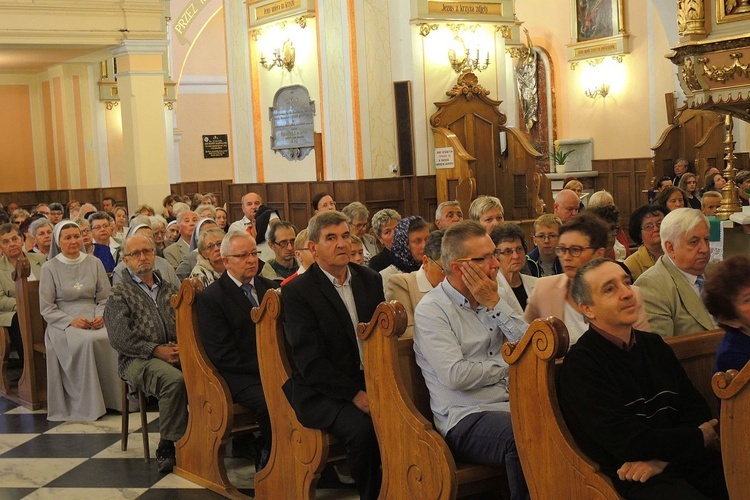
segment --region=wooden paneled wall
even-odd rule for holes
[[[107,188],[71,189],[63,190],[33,191],[6,193],[0,193],[0,202],[5,208],[11,202],[17,202],[20,207],[30,211],[38,204],[43,202],[48,203],[57,202],[61,203],[65,206],[70,200],[77,200],[83,203],[93,203],[97,208],[101,208],[103,198],[108,197],[114,197],[117,201],[117,205],[127,206],[127,189],[124,187],[110,187]]]

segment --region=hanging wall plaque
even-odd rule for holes
[[[314,147],[314,125],[315,107],[314,103],[310,98],[308,90],[303,85],[293,85],[279,89],[274,96],[273,106],[269,108],[269,118],[271,122],[271,149],[290,160],[303,160]]]

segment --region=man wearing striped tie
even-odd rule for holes
[[[671,212],[663,219],[660,230],[660,237],[664,255],[659,258],[654,266],[645,271],[635,283],[641,290],[651,331],[665,337],[675,336],[709,330],[716,327],[701,298],[704,271],[709,261],[710,254],[709,243],[709,226],[707,218],[701,211],[689,208],[679,208]]]
[[[228,384],[234,402],[252,409],[258,416],[261,437],[256,442],[254,453],[257,473],[265,464],[270,454],[271,436],[271,427],[263,392],[257,356],[255,326],[250,315],[252,308],[261,302],[266,291],[280,285],[258,275],[259,259],[254,238],[244,231],[231,230],[224,237],[220,249],[225,271],[220,278],[207,287],[197,298],[198,321],[206,353]],[[232,447],[238,448],[236,439]],[[234,448],[234,456],[239,455]]]

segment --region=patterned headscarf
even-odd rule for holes
[[[400,220],[395,227],[393,242],[389,256],[396,267],[403,272],[408,273],[416,271],[421,267],[422,263],[414,260],[409,243],[409,229],[413,221],[422,218],[418,216],[410,216]]]

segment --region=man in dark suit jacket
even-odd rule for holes
[[[370,320],[378,304],[384,300],[382,281],[378,273],[369,268],[348,263],[351,247],[347,217],[340,212],[330,211],[321,213],[312,218],[308,226],[309,248],[316,261],[306,272],[282,287],[285,315],[285,334],[290,346],[293,363],[293,377],[284,385],[284,390],[301,423],[308,427],[326,430],[343,441],[346,447],[348,463],[361,497],[365,499],[377,498],[380,488],[380,454],[371,418],[355,325]]]
[[[221,253],[226,270],[220,278],[206,288],[197,298],[198,319],[203,345],[209,358],[227,382],[234,402],[251,409],[258,415],[258,422],[263,440],[256,461],[256,468],[262,468],[270,455],[271,427],[262,387],[257,356],[255,325],[250,316],[252,308],[260,303],[266,291],[280,285],[258,275],[258,254],[254,238],[244,231],[230,231],[222,240]]]

